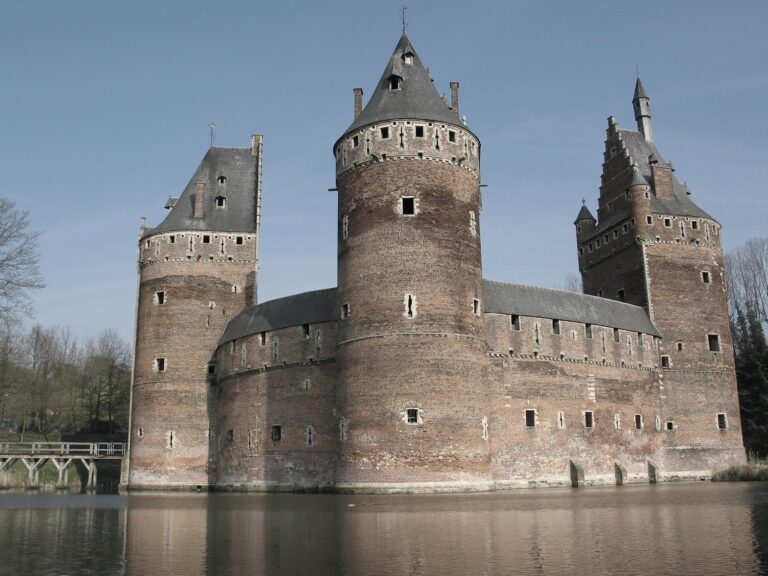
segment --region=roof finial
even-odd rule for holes
[[[214,122],[209,123],[210,135],[210,147],[213,148],[214,142],[214,132],[217,126]]]
[[[404,2],[403,2],[401,6],[401,15],[402,33],[405,34],[407,25],[409,23],[407,23],[405,15],[407,8]]]
[[[585,198],[582,198],[582,204],[584,207],[586,203]]]
[[[639,65],[640,64],[636,63],[636,78],[640,79],[639,78]]]

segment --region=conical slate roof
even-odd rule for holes
[[[387,120],[402,119],[417,119],[458,124],[458,120],[446,103],[436,90],[429,75],[412,46],[406,34],[403,33],[370,99],[361,113],[347,130],[345,134],[367,125]],[[390,89],[390,80],[393,75],[400,78],[399,89]],[[412,54],[412,63],[407,63],[405,55]]]
[[[583,204],[574,223],[575,224],[581,221],[588,220],[592,220],[590,221],[596,222],[596,220],[586,206],[586,204]]]
[[[649,99],[646,93],[643,84],[638,76],[636,83],[634,95],[633,100],[639,99],[640,98],[644,98]]]
[[[635,186],[649,186],[648,182],[643,176],[635,162],[632,166],[631,179],[628,187],[631,188]]]

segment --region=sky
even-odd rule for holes
[[[40,265],[47,287],[33,292],[34,322],[70,328],[80,339],[94,338],[110,327],[131,342],[135,312],[137,236],[142,215],[154,226],[164,218],[166,198],[181,193],[210,145],[209,123],[216,122],[215,146],[248,147],[252,132],[264,133],[263,198],[259,300],[336,285],[336,193],[332,145],[353,120],[353,87],[362,87],[368,99],[401,35],[400,2],[387,0],[293,1],[204,1],[0,0],[0,193],[29,214],[32,228],[40,232]],[[768,236],[768,2],[685,0],[495,1],[409,0],[406,13],[407,34],[440,91],[449,94],[449,81],[460,81],[460,111],[482,144],[483,212],[481,218],[484,278],[550,287],[563,287],[569,275],[578,274],[574,221],[583,197],[593,213],[596,209],[607,117],[614,114],[622,127],[636,129],[631,104],[637,69],[650,98],[655,143],[693,193],[692,199],[722,223],[725,251],[734,249],[751,237]]]

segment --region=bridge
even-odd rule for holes
[[[66,488],[69,484],[69,472],[73,463],[80,461],[88,473],[87,489],[95,489],[97,478],[97,462],[104,460],[120,460],[126,455],[127,447],[125,443],[50,442],[49,442],[0,442],[0,473],[4,472],[10,468],[17,460],[22,462],[28,471],[28,487],[39,487],[39,471],[47,461],[52,461],[58,472],[56,488]]]

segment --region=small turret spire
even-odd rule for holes
[[[632,99],[635,117],[638,127],[638,131],[644,135],[646,141],[653,142],[651,123],[651,117],[649,99],[646,93],[642,82],[638,76],[636,83],[633,100]]]

